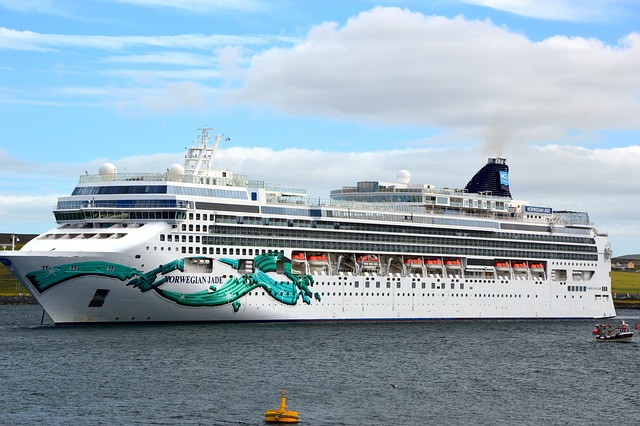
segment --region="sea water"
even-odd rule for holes
[[[299,412],[301,425],[640,425],[640,335],[634,343],[597,343],[591,334],[594,320],[518,321],[341,322],[103,326],[54,326],[46,319],[41,325],[42,311],[38,306],[0,306],[0,393],[0,424],[95,425],[263,425],[264,411],[279,407],[281,389],[287,391],[288,408]],[[640,323],[640,311],[621,310],[617,319],[608,322]]]

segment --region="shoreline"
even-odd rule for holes
[[[28,295],[19,295],[17,296],[0,296],[0,305],[33,305],[38,304],[32,296]]]

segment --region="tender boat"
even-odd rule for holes
[[[629,328],[627,324],[623,321],[620,327],[614,327],[609,324],[597,324],[592,333],[595,335],[596,341],[601,342],[632,342],[634,336],[634,332]]]
[[[295,261],[304,261],[305,259],[305,254],[302,252],[293,252],[292,255],[292,260]]]
[[[415,268],[418,269],[422,268],[423,264],[423,260],[420,258],[409,258],[404,260],[405,265],[411,268]]]
[[[449,260],[445,260],[445,268],[450,269],[461,269],[461,264],[460,260],[456,259],[447,259]]]
[[[510,268],[510,263],[507,261],[495,261],[494,264],[495,269],[498,270],[509,270]]]
[[[524,262],[513,262],[512,264],[512,268],[515,270],[526,270],[527,268],[527,264]]]
[[[442,265],[442,261],[439,259],[428,259],[426,262],[426,267],[430,269],[441,269]]]
[[[286,391],[282,390],[281,396],[281,400],[279,408],[274,410],[267,410],[265,414],[265,422],[274,423],[297,423],[299,418],[298,413],[299,412],[286,410]]]

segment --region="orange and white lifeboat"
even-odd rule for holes
[[[461,263],[459,259],[446,259],[444,263],[446,269],[461,269]]]
[[[411,268],[422,268],[423,264],[423,259],[421,258],[406,258],[404,262],[406,266],[407,266]]]
[[[512,268],[515,270],[519,271],[523,271],[528,269],[526,262],[520,261],[515,261],[513,262],[512,263]]]
[[[541,263],[530,263],[529,266],[530,270],[535,271],[544,271],[544,265]]]
[[[293,252],[292,255],[292,260],[296,262],[301,262],[305,260],[305,256],[304,252]]]
[[[307,256],[307,259],[310,265],[323,265],[327,263],[327,256],[323,254],[313,254]]]
[[[436,259],[427,259],[425,263],[425,266],[429,269],[440,269],[442,266],[442,260],[438,258],[434,258]]]
[[[495,269],[498,270],[509,270],[510,268],[510,263],[507,261],[495,261],[494,264]]]

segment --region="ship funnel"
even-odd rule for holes
[[[504,158],[489,158],[486,165],[476,173],[472,179],[468,183],[465,188],[470,193],[488,193],[492,195],[512,198],[509,185],[509,168]]]

